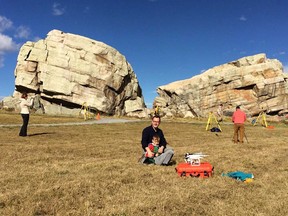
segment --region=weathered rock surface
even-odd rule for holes
[[[284,73],[282,64],[277,59],[267,59],[265,54],[259,54],[253,56],[245,57],[235,61],[212,68],[199,75],[193,77],[189,79],[175,82],[157,88],[157,92],[159,96],[154,99],[154,106],[159,106],[165,116],[192,117],[198,116],[203,117],[208,116],[209,112],[215,112],[220,103],[224,105],[224,114],[228,115],[232,113],[237,105],[240,105],[242,109],[246,111],[248,115],[253,116],[257,115],[262,111],[266,111],[266,113],[271,115],[288,113],[288,75]]]
[[[145,110],[145,106],[141,88],[131,65],[127,62],[126,58],[115,49],[101,42],[77,35],[63,32],[58,30],[52,30],[48,34],[46,39],[35,42],[27,42],[22,46],[18,56],[15,72],[15,91],[13,96],[19,98],[20,92],[24,91],[41,95],[41,103],[44,105],[46,113],[54,114],[64,110],[71,109],[80,108],[85,101],[91,110],[111,115],[128,115],[132,116]]]

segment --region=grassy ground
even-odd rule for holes
[[[29,124],[37,124],[48,123],[46,124],[73,122],[78,122],[83,121],[83,118],[82,118],[78,116],[63,116],[60,118],[57,116],[50,116],[38,114],[33,114],[29,115],[32,116],[29,121]],[[22,122],[21,115],[17,113],[7,112],[0,110],[0,125],[18,124],[22,124]]]
[[[160,215],[288,215],[288,195],[287,190],[288,166],[287,125],[282,124],[276,125],[274,129],[267,129],[260,126],[253,127],[247,124],[246,133],[249,143],[238,145],[232,143],[233,127],[230,123],[221,125],[223,132],[216,134],[205,130],[206,122],[196,121],[163,121],[160,127],[164,130],[166,138],[175,151],[174,160],[176,164],[168,167],[158,166],[145,166],[137,163],[141,151],[140,142],[142,129],[151,123],[147,121],[115,124],[71,126],[41,127],[29,127],[29,137],[18,137],[19,127],[0,128],[0,215],[112,215]],[[175,171],[177,164],[183,161],[183,157],[186,152],[197,152],[200,151],[209,155],[205,160],[210,162],[215,168],[214,177],[203,179],[188,177],[178,177]],[[222,173],[236,170],[253,173],[256,178],[252,183],[243,183],[227,177],[221,177]],[[44,117],[32,115],[31,122],[36,123],[77,121],[73,118]],[[21,124],[21,116],[0,113],[0,124],[10,122],[14,124]]]

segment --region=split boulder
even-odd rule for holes
[[[56,114],[60,110],[66,110],[65,112],[70,113],[68,110],[78,109],[78,111],[85,102],[91,110],[109,115],[128,115],[132,116],[144,111],[146,107],[144,101],[141,88],[134,72],[131,66],[123,55],[115,49],[103,43],[83,36],[67,33],[57,30],[50,31],[45,39],[34,42],[26,42],[21,48],[19,53],[15,70],[15,91],[13,96],[19,98],[20,93],[24,91],[34,94],[40,95],[42,104],[44,105],[46,113],[51,114]]]

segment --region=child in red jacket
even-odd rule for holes
[[[152,139],[152,143],[149,144],[148,147],[153,154],[153,155],[152,159],[151,157],[149,158],[148,156],[148,152],[146,150],[145,156],[146,158],[145,163],[155,163],[154,157],[156,157],[160,155],[160,153],[158,152],[160,140],[160,137],[156,134],[155,134]]]

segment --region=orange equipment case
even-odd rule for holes
[[[189,163],[179,163],[177,167],[175,169],[179,176],[187,176],[204,178],[211,177],[213,173],[214,167],[208,162],[202,162],[198,165],[192,165]]]

